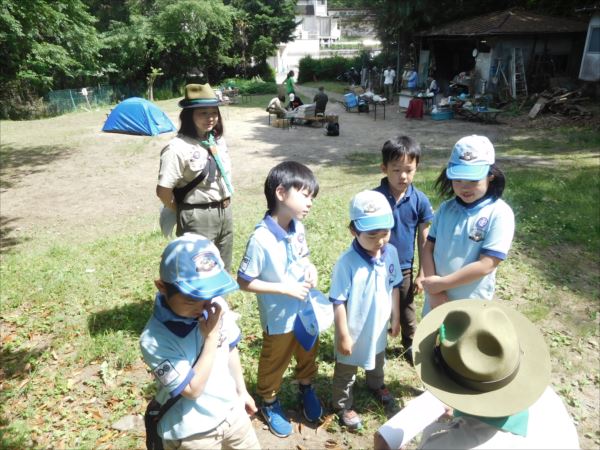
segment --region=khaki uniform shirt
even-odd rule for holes
[[[158,185],[167,188],[180,188],[186,185],[196,178],[206,165],[208,157],[208,150],[200,144],[199,140],[180,135],[173,139],[161,153],[158,180]],[[212,183],[208,181],[208,176],[186,195],[184,202],[190,204],[203,204],[223,200],[231,196],[219,169],[217,167],[215,179]],[[216,141],[219,156],[229,181],[231,182],[231,164],[225,141],[223,137]]]

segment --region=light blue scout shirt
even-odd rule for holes
[[[258,279],[262,281],[278,283],[288,280],[295,282],[302,281],[305,269],[304,262],[300,262],[301,259],[307,257],[309,253],[306,240],[304,226],[300,221],[292,220],[287,233],[268,213],[256,227],[250,238],[238,272],[239,277],[249,282]],[[257,294],[261,324],[264,331],[271,335],[288,333],[292,331],[295,318],[302,304],[299,300],[289,296],[276,294]]]
[[[182,397],[172,406],[159,422],[158,433],[166,440],[182,439],[191,435],[212,430],[222,422],[228,414],[240,401],[235,382],[229,368],[229,358],[230,350],[235,347],[242,336],[233,315],[222,298],[218,297],[213,301],[218,301],[224,310],[216,357],[203,393],[197,399],[192,400]],[[180,394],[194,376],[193,363],[202,350],[204,339],[199,331],[196,319],[185,318],[177,315],[167,306],[164,296],[157,294],[153,314],[141,335],[140,342],[143,359],[153,372],[158,385],[157,401],[163,405],[169,398]]]
[[[392,245],[388,244],[384,247],[380,258],[373,258],[354,240],[350,248],[343,253],[338,260],[333,270],[329,298],[335,304],[346,304],[347,321],[349,333],[354,343],[351,355],[343,355],[338,352],[336,345],[335,356],[337,361],[344,364],[362,367],[367,370],[375,369],[375,356],[385,350],[387,342],[387,332],[392,306],[392,289],[400,287],[403,279],[396,250]]]
[[[455,272],[466,265],[479,260],[481,255],[488,255],[502,260],[506,259],[514,234],[514,215],[510,206],[502,200],[489,197],[484,198],[472,204],[466,204],[458,198],[452,199],[444,202],[436,213],[427,239],[435,243],[433,256],[437,275],[444,276]],[[454,288],[446,291],[450,300],[477,298],[489,300],[493,298],[495,286],[495,270],[489,274],[471,283]],[[423,309],[423,316],[430,311],[427,292]]]
[[[420,224],[431,222],[433,218],[433,210],[427,196],[411,184],[407,189],[404,195],[397,204],[393,195],[390,190],[388,178],[386,177],[381,180],[381,185],[374,190],[383,194],[390,204],[394,218],[394,226],[391,231],[390,243],[397,249],[401,270],[413,268],[415,240],[417,228]]]

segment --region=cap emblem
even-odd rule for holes
[[[376,204],[372,203],[369,203],[365,205],[363,209],[365,213],[370,214],[375,213],[379,208]]]
[[[201,253],[194,256],[193,258],[196,268],[196,272],[208,272],[215,268],[218,264],[218,263],[213,254],[209,252]]]
[[[477,159],[477,155],[470,151],[466,151],[458,158],[465,161],[471,161]]]

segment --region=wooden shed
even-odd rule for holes
[[[417,33],[420,48],[419,59],[419,70],[420,80],[425,81],[429,75],[435,77],[443,92],[459,74],[464,73],[463,79],[472,94],[491,93],[505,93],[514,97],[540,91],[549,86],[551,79],[558,77],[577,79],[585,42],[588,22],[544,15],[517,9],[495,12],[454,22],[429,30]]]

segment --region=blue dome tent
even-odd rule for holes
[[[176,131],[176,128],[169,118],[153,103],[145,99],[137,97],[132,97],[123,101],[113,108],[104,125],[101,131],[155,136],[161,133]]]

